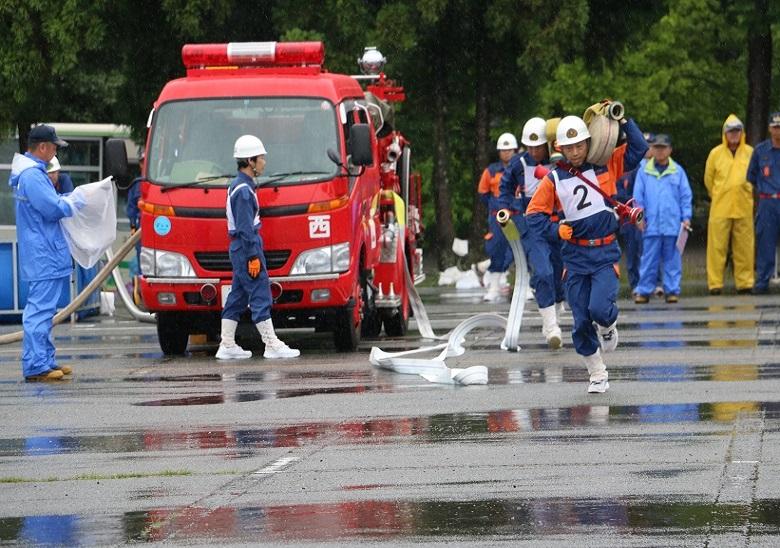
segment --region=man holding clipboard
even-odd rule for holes
[[[636,288],[635,302],[639,304],[647,303],[655,287],[659,264],[663,267],[663,285],[667,303],[676,303],[679,299],[682,270],[681,254],[686,241],[692,214],[692,192],[685,170],[671,158],[671,138],[665,134],[658,134],[652,145],[654,152],[653,156],[637,174],[634,190],[635,205],[645,209],[645,225],[643,235],[643,251],[641,261],[639,283]]]

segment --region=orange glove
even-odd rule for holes
[[[561,239],[567,241],[571,239],[573,235],[573,231],[572,227],[563,223],[559,223],[558,234]]]
[[[248,260],[248,272],[251,278],[255,278],[258,276],[261,270],[261,263],[258,257]]]

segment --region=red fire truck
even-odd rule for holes
[[[141,294],[145,307],[156,314],[159,341],[164,354],[184,353],[191,333],[219,334],[220,311],[232,284],[225,207],[227,187],[237,171],[231,149],[237,137],[247,133],[260,137],[268,151],[266,171],[257,180],[265,254],[274,297],[273,320],[276,327],[312,327],[319,331],[331,331],[338,351],[355,351],[361,336],[378,336],[383,326],[387,335],[400,336],[406,332],[410,309],[406,280],[422,281],[422,253],[416,243],[421,231],[420,176],[412,172],[410,143],[394,126],[393,103],[404,100],[404,92],[381,72],[384,60],[375,48],[367,48],[361,60],[365,75],[353,76],[331,73],[323,69],[324,49],[322,42],[186,44],[181,53],[187,76],[165,84],[149,117],[145,173],[141,193]]]

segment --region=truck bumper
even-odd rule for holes
[[[341,314],[347,308],[355,307],[352,292],[354,284],[353,274],[349,273],[304,276],[272,276],[270,280],[275,298],[272,311],[274,323],[282,327],[320,327],[323,323],[327,324],[336,313]],[[156,278],[142,277],[140,287],[145,306],[152,312],[221,312],[224,300],[229,292],[232,282],[230,278]],[[206,298],[213,295],[211,299]]]

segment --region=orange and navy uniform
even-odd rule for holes
[[[488,209],[488,232],[485,236],[485,249],[491,260],[489,272],[503,272],[507,270],[513,261],[512,251],[496,219],[496,214],[500,207],[499,199],[500,195],[500,182],[505,169],[504,164],[500,161],[489,164],[481,176],[478,187],[478,193]]]
[[[524,215],[530,200],[538,187],[539,181],[535,175],[534,169],[538,164],[528,151],[520,155],[515,155],[510,161],[501,179],[499,204],[503,208],[509,209],[512,213],[512,218],[522,237],[522,243],[531,275],[530,283],[539,308],[546,308],[564,300],[564,292],[561,278],[563,269],[559,242],[557,238],[551,241],[540,237],[527,227]],[[555,215],[552,219],[557,220]]]
[[[564,241],[561,251],[566,273],[566,294],[573,316],[572,340],[577,353],[586,357],[597,353],[600,344],[594,322],[605,328],[615,323],[619,312],[616,302],[619,286],[617,265],[621,253],[616,237],[619,226],[615,212],[604,196],[561,165],[557,163],[553,170],[542,179],[526,211],[528,228],[550,239],[558,239],[559,224],[550,219],[555,210],[563,210],[568,225],[572,228],[572,240]],[[631,169],[637,165],[647,150],[647,144],[636,124],[630,120],[623,126],[628,142],[616,148],[605,167],[586,163],[577,170],[610,197],[616,196],[616,181],[625,169]]]
[[[606,262],[617,263],[620,257],[620,249],[614,236],[618,230],[619,225],[613,209],[600,194],[564,168],[558,165],[542,179],[526,210],[526,217],[529,228],[553,240],[558,239],[558,224],[551,219],[554,211],[563,211],[573,231],[571,242],[563,242],[562,255],[568,271],[591,272]],[[604,167],[586,163],[578,168],[581,173],[595,183],[610,197],[617,195],[616,182],[626,168],[633,169],[643,157],[647,149],[647,145],[637,125],[630,119],[623,127],[628,141],[617,147]],[[558,193],[566,194],[570,195],[569,204],[562,204]],[[587,216],[577,217],[580,209]],[[556,188],[559,183],[569,188]]]
[[[500,194],[499,187],[504,170],[504,166],[502,162],[493,162],[483,172],[478,185],[478,192],[486,203],[490,197],[498,198]]]

